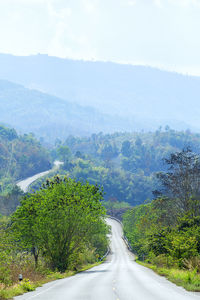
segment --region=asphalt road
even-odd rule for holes
[[[35,181],[41,177],[42,177],[46,175],[51,171],[56,168],[60,168],[59,167],[62,163],[63,162],[56,161],[55,160],[53,169],[48,170],[44,172],[39,173],[33,176],[21,181],[17,183],[17,187],[18,186],[25,192],[27,192],[30,185],[31,184]]]
[[[13,298],[16,300],[27,300],[31,299],[44,300],[189,300],[200,299],[198,294],[186,292],[183,288],[177,286],[171,283],[164,278],[157,275],[153,271],[135,263],[133,255],[128,251],[124,242],[121,237],[122,233],[121,225],[114,220],[109,219],[108,222],[112,227],[111,246],[112,251],[105,262],[99,266],[65,279],[59,280],[46,284],[35,291]]]

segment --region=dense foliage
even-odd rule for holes
[[[200,211],[199,185],[200,175],[200,159],[199,155],[192,153],[190,149],[184,149],[183,151],[171,154],[169,158],[165,160],[168,167],[168,171],[156,174],[160,180],[160,190],[156,192],[157,198],[153,200],[151,204],[140,205],[126,212],[124,216],[124,230],[134,250],[138,255],[140,259],[146,259],[158,265],[185,267],[197,267],[200,259]]]
[[[167,126],[164,130],[160,129],[153,133],[119,133],[103,135],[102,133],[94,134],[90,137],[86,138],[76,138],[71,136],[63,143],[57,139],[56,144],[56,148],[51,152],[55,159],[57,154],[64,163],[63,168],[63,174],[67,174],[72,177],[82,181],[87,180],[92,184],[97,183],[103,186],[106,200],[115,199],[120,202],[124,201],[133,205],[137,205],[153,199],[152,191],[159,188],[159,183],[155,175],[158,172],[166,170],[166,166],[163,162],[163,158],[168,156],[172,153],[179,151],[186,146],[190,146],[195,153],[199,153],[200,138],[200,134],[193,134],[189,131],[183,132],[179,132],[172,130]]]
[[[21,205],[12,216],[12,230],[21,247],[34,254],[36,265],[37,265],[39,253],[42,256],[53,270],[57,269],[60,271],[64,271],[68,268],[76,267],[81,262],[81,255],[86,257],[89,252],[92,258],[89,258],[95,261],[98,256],[103,256],[107,248],[107,238],[106,240],[107,227],[104,222],[105,211],[100,201],[102,198],[102,192],[98,186],[83,184],[67,178],[61,179],[56,176],[52,180],[48,180],[42,189],[32,194],[28,194],[21,202]]]

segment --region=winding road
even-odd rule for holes
[[[21,188],[24,192],[27,192],[30,185],[35,181],[41,177],[45,176],[46,175],[53,170],[57,169],[61,164],[63,163],[59,161],[55,161],[54,164],[54,165],[53,169],[48,170],[37,174],[33,176],[21,181],[17,183],[17,186]]]
[[[116,221],[108,218],[107,222],[112,228],[112,234],[110,238],[111,242],[111,253],[105,262],[98,266],[68,278],[48,283],[32,292],[13,298],[16,300],[27,300],[31,299],[44,300],[191,300],[200,299],[200,297],[198,293],[187,292],[182,288],[171,283],[163,277],[156,274],[151,270],[137,264],[134,260],[133,254],[129,252],[122,238],[122,230],[121,225]]]

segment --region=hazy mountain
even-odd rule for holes
[[[113,132],[117,130],[126,130],[130,129],[134,130],[139,128],[134,126],[134,121],[129,122],[125,119],[104,114],[99,112],[93,108],[81,106],[70,102],[38,91],[25,88],[21,85],[15,84],[4,80],[0,80],[0,123],[9,124],[14,127],[19,131],[24,132],[32,132],[48,141],[52,141],[57,138],[66,138],[69,134],[78,135],[88,135],[95,132]]]
[[[135,120],[139,129],[154,128],[160,124],[168,124],[179,129],[184,129],[187,127],[200,129],[199,114],[200,116],[200,77],[185,76],[180,74],[163,71],[148,67],[125,65],[106,62],[93,62],[75,61],[67,59],[62,59],[45,55],[40,55],[24,57],[18,57],[10,55],[0,54],[0,78],[9,80],[56,96],[84,106],[90,106],[96,108],[104,113],[123,116]]]

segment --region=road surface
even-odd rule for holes
[[[121,225],[114,220],[108,219],[108,223],[112,226],[111,247],[111,254],[108,256],[107,261],[100,265],[91,269],[68,278],[59,280],[46,284],[35,291],[13,298],[16,300],[27,300],[31,299],[44,300],[195,300],[200,299],[200,296],[196,293],[187,292],[182,288],[171,283],[164,278],[157,275],[153,271],[135,263],[133,255],[128,251],[124,242],[121,237],[122,233]]]
[[[55,161],[54,164],[54,168],[50,170],[43,172],[37,174],[33,176],[21,181],[17,183],[17,187],[18,186],[25,192],[27,192],[30,185],[31,184],[35,181],[41,177],[45,176],[46,175],[51,171],[56,168],[60,168],[58,167],[63,163],[59,161]]]

